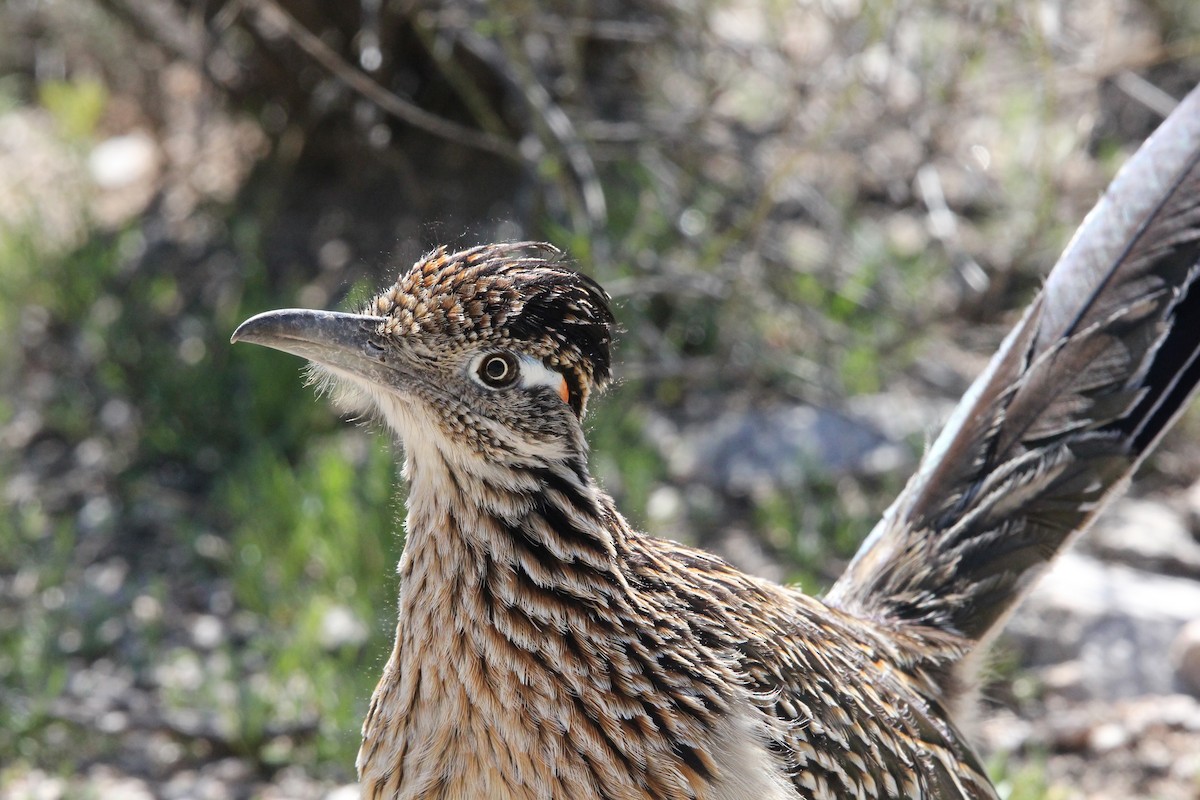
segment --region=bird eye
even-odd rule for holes
[[[486,385],[493,388],[501,388],[512,384],[516,381],[519,371],[516,357],[510,353],[494,353],[484,357],[479,364],[477,371],[479,379]]]

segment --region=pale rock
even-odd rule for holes
[[[1195,695],[1200,696],[1200,608],[1195,611],[1197,617],[1182,627],[1172,644],[1170,653],[1172,666],[1181,685]]]
[[[1200,583],[1180,578],[1153,574],[1122,565],[1104,563],[1080,553],[1068,551],[1054,563],[1007,625],[1006,636],[1028,665],[1036,666],[1076,660],[1082,665],[1082,682],[1078,689],[1093,699],[1110,700],[1177,691],[1176,676],[1167,655],[1179,632],[1200,613]]]

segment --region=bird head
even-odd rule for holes
[[[231,339],[269,346],[310,360],[315,382],[332,390],[342,406],[378,411],[411,450],[422,443],[434,445],[443,457],[457,462],[475,456],[514,463],[533,463],[556,457],[573,459],[584,447],[580,424],[590,393],[603,387],[610,375],[610,347],[614,320],[606,292],[591,279],[560,263],[560,252],[548,244],[512,243],[482,246],[450,254],[443,246],[427,255],[356,314],[296,309],[269,311],[250,318],[237,328]]]

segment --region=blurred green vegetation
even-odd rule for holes
[[[114,646],[122,659],[150,663],[197,656],[162,633],[159,615],[138,619],[136,598],[153,597],[166,604],[178,581],[228,581],[236,608],[253,621],[243,641],[205,657],[202,683],[164,692],[168,707],[206,709],[222,737],[240,753],[269,764],[293,760],[331,765],[336,774],[346,775],[357,747],[356,730],[390,643],[388,631],[394,623],[394,567],[401,547],[396,458],[391,447],[339,429],[323,403],[304,394],[297,361],[245,348],[231,353],[227,337],[237,321],[269,305],[259,289],[263,272],[256,251],[242,252],[237,301],[219,309],[198,309],[180,276],[130,266],[130,239],[141,235],[132,230],[114,236],[96,235],[82,248],[31,263],[15,235],[3,236],[1,320],[10,333],[33,313],[46,331],[62,333],[87,356],[66,361],[73,373],[59,375],[40,422],[47,441],[78,444],[96,435],[104,404],[116,398],[137,411],[139,426],[125,467],[104,490],[126,525],[137,507],[162,502],[159,472],[167,465],[184,464],[192,514],[171,513],[160,546],[179,570],[139,576],[140,585],[102,600],[74,582],[82,565],[80,515],[45,508],[39,501],[18,502],[0,517],[0,573],[12,576],[18,592],[30,601],[0,615],[0,751],[69,770],[85,752],[97,757],[109,747],[102,736],[82,736],[80,750],[62,754],[63,710],[54,702],[63,696],[69,658],[103,657]],[[322,639],[322,620],[334,608],[344,608],[364,626],[362,638],[332,647]],[[92,644],[66,632],[94,633],[112,619],[124,620],[121,633]],[[297,742],[272,731],[295,729]],[[6,470],[15,469],[11,454],[4,457]],[[45,352],[63,344],[42,341]],[[180,328],[180,317],[197,320]]]
[[[64,138],[72,142],[85,142],[94,136],[108,101],[108,92],[104,84],[92,77],[75,81],[52,80],[39,84],[38,101],[54,118]]]
[[[1052,780],[1048,772],[1046,763],[1047,754],[1041,751],[1026,754],[1019,760],[1014,758],[1009,754],[998,754],[988,764],[988,769],[1001,800],[1068,800],[1075,796],[1072,790]]]

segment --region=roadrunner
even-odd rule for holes
[[[799,798],[994,798],[996,793],[954,719],[973,683],[970,661],[1050,559],[1089,524],[1183,409],[1200,377],[1200,166],[1200,94],[1193,93],[1123,170],[1072,241],[1038,296],[925,456],[917,473],[824,600],[744,574],[712,555],[633,530],[590,475],[581,421],[590,398],[609,380],[613,315],[605,292],[544,244],[518,243],[430,253],[356,314],[290,309],[261,314],[245,322],[232,337],[308,358],[315,378],[352,407],[375,411],[403,442],[409,495],[395,647],[369,706],[358,763],[364,796],[372,798],[525,798],[541,800],[795,800]]]

